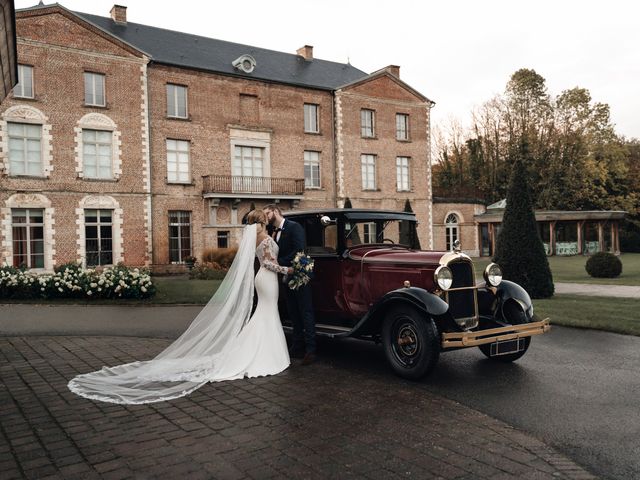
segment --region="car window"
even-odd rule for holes
[[[303,224],[305,229],[306,241],[306,251],[311,254],[336,253],[337,249],[337,225],[330,225],[325,227],[315,218],[307,218]]]
[[[383,243],[394,244],[401,244],[411,246],[413,242],[411,232],[415,224],[408,222],[403,222],[395,220],[382,220],[368,221],[365,220],[357,222],[351,221],[345,223],[344,237],[346,246],[349,247],[366,244],[379,244]]]

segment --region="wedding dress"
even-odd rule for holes
[[[289,366],[290,360],[277,306],[279,289],[277,273],[286,273],[287,268],[277,265],[278,246],[271,237],[267,237],[256,247],[257,225],[246,225],[239,248],[233,263],[215,294],[183,334],[152,360],[126,364],[76,376],[67,384],[71,391],[86,398],[118,404],[143,404],[173,399],[188,395],[206,383],[277,374]],[[254,287],[259,298],[255,311],[251,316]],[[254,278],[254,259],[257,255],[261,267]]]

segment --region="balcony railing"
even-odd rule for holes
[[[203,194],[253,194],[260,195],[262,194],[271,196],[276,195],[297,195],[302,196],[304,193],[304,179],[263,177],[245,176],[209,175],[203,177]]]

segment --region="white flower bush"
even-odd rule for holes
[[[101,271],[90,269],[83,269],[77,264],[72,263],[57,267],[54,274],[37,274],[11,267],[0,267],[0,298],[31,298],[35,297],[50,298],[60,297],[93,298],[145,298],[153,296],[156,290],[149,273],[146,269],[130,268],[120,264],[113,267],[108,267]]]

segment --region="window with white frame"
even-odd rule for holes
[[[104,179],[109,179],[113,178],[112,157],[112,150],[113,132],[109,131],[88,129],[82,129],[83,153],[83,174],[84,178]]]
[[[172,183],[190,183],[191,179],[190,170],[190,145],[188,141],[171,139],[166,139],[167,159],[167,182]]]
[[[362,154],[361,157],[362,188],[364,190],[376,190],[376,156],[369,154]]]
[[[14,97],[29,98],[34,98],[33,77],[33,67],[26,65],[18,65],[18,84],[14,87],[13,91]]]
[[[446,217],[445,224],[446,247],[447,251],[452,249],[455,241],[459,239],[459,220],[456,214],[451,213]]]
[[[316,151],[304,151],[304,170],[305,188],[320,188],[320,153]]]
[[[29,268],[44,268],[44,209],[23,209],[19,208],[11,210],[12,233],[13,255],[13,267],[19,267],[23,265]]]
[[[167,117],[184,118],[188,118],[187,101],[187,88],[188,87],[174,84],[166,84],[167,98]]]
[[[304,131],[308,133],[319,133],[319,128],[318,116],[319,106],[316,104],[312,104],[304,103]]]
[[[191,211],[169,211],[169,260],[173,263],[182,263],[186,257],[191,256]]]
[[[86,266],[90,267],[102,265],[109,265],[113,264],[113,210],[107,209],[85,209],[84,213],[85,217],[85,238]]]
[[[409,157],[400,156],[396,157],[397,191],[410,191],[410,161]]]
[[[97,73],[86,72],[84,73],[85,95],[85,105],[94,106],[106,106],[105,85],[105,75]]]
[[[364,237],[363,239],[364,243],[376,243],[376,224],[373,222],[363,223],[363,229]]]
[[[263,177],[264,173],[264,148],[260,147],[242,146],[235,146],[232,173],[234,176],[257,177]]]
[[[396,114],[396,136],[397,140],[409,140],[409,115],[405,114]]]
[[[375,111],[368,109],[361,109],[361,136],[366,138],[375,137]]]
[[[7,122],[9,157],[10,171],[11,175],[22,175],[43,176],[42,148],[42,125]]]

